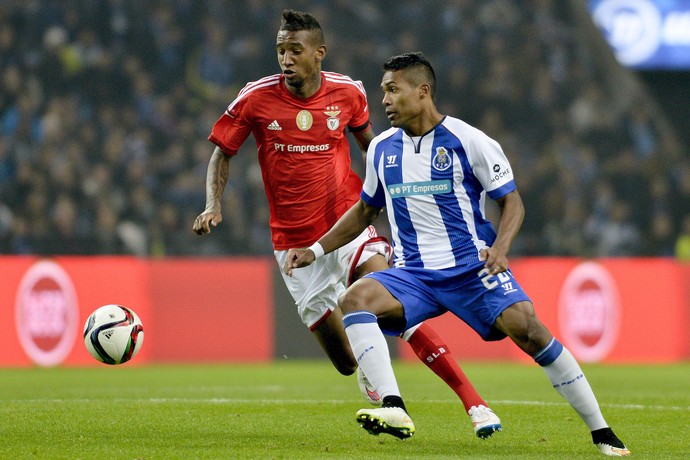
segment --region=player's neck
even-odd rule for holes
[[[320,88],[322,83],[321,72],[319,71],[311,78],[305,80],[303,85],[299,88],[288,86],[290,85],[285,84],[286,89],[294,96],[301,99],[305,99],[310,97],[317,93]]]
[[[420,114],[420,116],[410,122],[407,126],[403,127],[404,131],[411,137],[422,136],[430,131],[443,119],[443,115],[433,108]]]

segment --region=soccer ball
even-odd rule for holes
[[[143,327],[141,321],[135,312],[124,306],[113,304],[109,304],[96,309],[88,318],[84,327],[84,340],[87,350],[94,358],[103,363],[112,365],[125,363],[135,356],[142,346],[144,338]]]

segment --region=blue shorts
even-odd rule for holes
[[[489,275],[482,260],[472,267],[433,270],[421,268],[405,267],[392,268],[384,271],[374,272],[367,275],[382,284],[403,306],[406,324],[401,331],[384,330],[385,334],[396,335],[423,321],[443,314],[449,311],[461,319],[473,329],[485,340],[500,340],[506,336],[492,327],[496,319],[506,308],[520,301],[531,301],[509,271],[495,275]]]

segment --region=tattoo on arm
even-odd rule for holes
[[[219,207],[221,199],[229,178],[229,158],[224,155],[220,150],[216,149],[213,154],[208,166],[207,177],[207,208],[216,205]]]

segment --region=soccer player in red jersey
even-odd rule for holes
[[[350,167],[350,148],[345,131],[349,129],[364,154],[375,135],[371,127],[366,94],[362,83],[344,75],[320,70],[327,53],[322,30],[316,19],[310,14],[287,10],[283,14],[276,42],[277,56],[282,72],[247,84],[213,126],[209,139],[215,146],[208,167],[206,185],[206,208],[194,221],[193,230],[199,234],[207,234],[222,221],[221,198],[228,180],[229,162],[250,135],[254,136],[270,211],[270,226],[274,251],[279,267],[284,266],[288,248],[312,246],[358,199],[363,183]],[[338,371],[344,375],[351,375],[358,367],[344,330],[342,314],[337,305],[338,297],[348,285],[367,273],[387,269],[390,252],[389,244],[370,226],[350,244],[319,259],[312,265],[283,278],[297,305],[301,319],[313,334]],[[429,325],[423,323],[401,335],[412,347],[418,357],[458,394],[473,422],[476,435],[484,439],[501,429],[500,420],[476,391],[454,359],[445,343]],[[357,376],[364,395],[373,403],[380,403],[380,398],[367,384],[366,376],[360,371]]]

